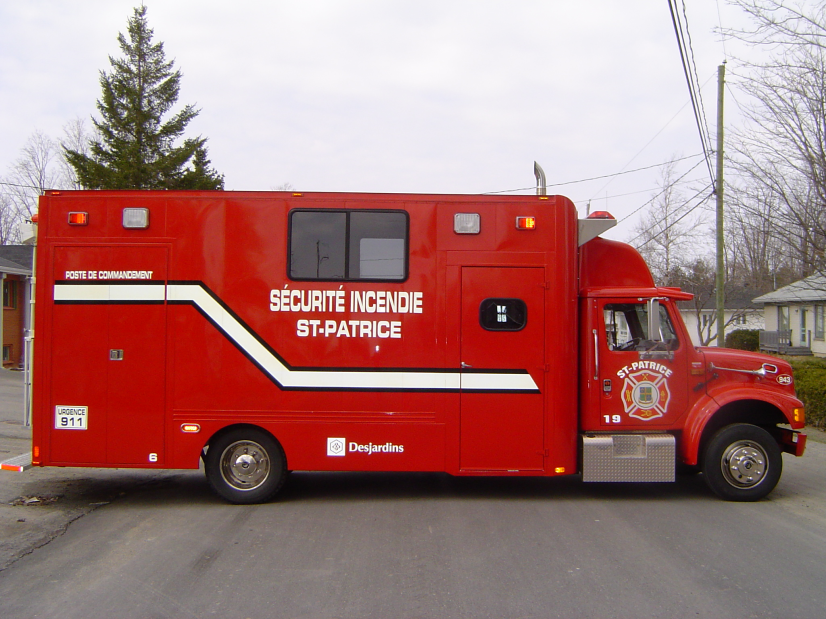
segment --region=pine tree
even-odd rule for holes
[[[223,189],[225,178],[210,167],[205,138],[187,138],[178,147],[174,143],[182,136],[187,125],[200,112],[190,104],[167,120],[163,120],[178,99],[181,76],[180,70],[173,70],[173,62],[166,61],[162,42],[152,44],[153,29],[148,28],[145,5],[134,9],[134,14],[128,21],[128,40],[121,32],[117,37],[124,57],[120,59],[109,57],[112,72],[101,71],[102,98],[96,104],[102,119],[92,119],[98,135],[90,143],[89,155],[64,147],[66,159],[74,169],[82,186],[97,189]]]

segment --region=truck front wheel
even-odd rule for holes
[[[749,424],[733,424],[723,428],[716,433],[708,444],[703,461],[703,474],[710,489],[723,499],[733,501],[755,501],[763,498],[771,492],[778,482],[782,472],[782,457],[780,449],[776,441],[765,429]]]
[[[209,484],[216,493],[229,502],[239,504],[251,504],[265,502],[274,496],[283,485],[286,475],[286,460],[283,450],[277,441],[263,431],[253,428],[237,428],[222,435],[210,443],[205,462],[205,471]]]

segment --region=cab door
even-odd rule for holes
[[[599,381],[597,387],[600,391],[600,427],[607,429],[611,428],[640,430],[673,425],[687,409],[689,397],[687,387],[687,358],[691,343],[683,341],[674,327],[675,321],[671,318],[674,308],[669,304],[657,304],[659,315],[659,335],[650,338],[648,331],[648,302],[637,299],[601,299],[598,303],[599,310],[595,317],[597,323],[597,365]]]
[[[462,471],[542,471],[544,464],[544,347],[545,335],[544,312],[544,268],[510,268],[462,267],[462,289],[461,356],[463,377],[474,372],[493,372],[504,370],[527,371],[540,389],[532,393],[481,391],[463,388],[460,397],[460,467]]]

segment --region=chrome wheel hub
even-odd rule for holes
[[[767,455],[761,446],[755,442],[742,440],[734,443],[728,447],[723,456],[721,463],[723,476],[731,485],[740,488],[748,488],[756,486],[763,481],[768,470],[768,459]]]
[[[270,461],[266,452],[259,444],[252,441],[245,440],[235,442],[227,447],[224,451],[221,458],[221,473],[225,481],[234,488],[241,490],[251,490],[260,486],[268,477],[270,473]]]

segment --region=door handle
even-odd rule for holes
[[[598,382],[599,376],[599,358],[598,333],[596,329],[592,330],[594,341],[595,368],[594,380]]]
[[[461,362],[461,368],[464,369],[472,368],[473,366],[464,362]]]

